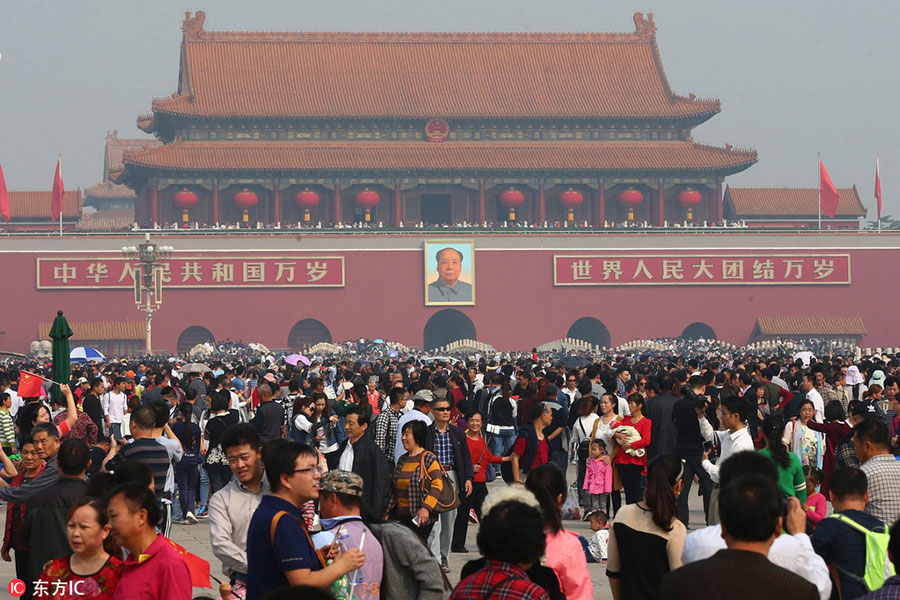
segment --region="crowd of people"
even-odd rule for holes
[[[613,598],[900,598],[894,563],[900,563],[900,362],[894,357],[813,356],[725,357],[658,352],[572,361],[531,356],[426,360],[399,354],[356,360],[347,355],[291,365],[278,357],[234,349],[233,355],[190,366],[167,360],[129,360],[73,365],[71,381],[34,387],[43,366],[8,362],[0,374],[0,499],[8,505],[1,558],[13,561],[27,598],[191,598],[195,575],[183,549],[170,540],[172,529],[207,520],[221,598],[457,598],[588,599],[596,596],[587,563],[603,563]],[[468,527],[477,526],[478,559],[467,562],[455,587],[449,581],[451,553],[466,553]],[[691,523],[690,489],[702,497],[702,523]],[[566,520],[583,516],[590,524],[589,537],[566,528]]]

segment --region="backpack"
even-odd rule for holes
[[[878,532],[867,529],[843,514],[836,513],[831,516],[862,533],[865,537],[866,545],[866,551],[865,572],[863,578],[857,574],[849,572],[844,569],[840,569],[844,574],[864,583],[868,591],[873,591],[882,587],[886,579],[894,575],[895,571],[888,556],[888,547],[891,535],[886,531]]]
[[[591,434],[580,442],[577,451],[577,458],[586,460],[590,455],[590,445],[595,438],[599,423],[601,422],[599,416],[594,422]],[[579,417],[577,424],[581,428],[582,433],[586,435],[587,434]]]

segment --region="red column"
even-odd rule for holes
[[[273,189],[273,223],[280,223],[281,218],[280,211],[280,197],[279,186],[276,182]]]
[[[664,201],[664,191],[663,182],[664,181],[660,180],[658,186],[657,209],[657,226],[663,226],[665,220]]]
[[[545,182],[541,181],[539,187],[539,207],[538,224],[542,226],[546,218],[546,205],[545,188],[544,183]]]
[[[336,225],[342,222],[341,209],[341,202],[340,185],[339,180],[335,179],[334,184],[334,201],[333,220],[333,224]]]
[[[483,224],[486,220],[486,208],[485,189],[483,181],[479,183],[479,222]]]
[[[394,193],[394,226],[399,228],[402,224],[402,205],[401,188],[399,183],[396,183]]]
[[[605,186],[605,184],[601,182],[597,196],[599,208],[597,218],[595,225],[597,227],[604,227],[604,223],[606,220]]]
[[[157,224],[159,221],[159,206],[158,189],[158,185],[154,183],[151,186],[151,215],[153,224]]]
[[[717,216],[716,221],[721,223],[724,219],[724,209],[723,186],[722,182],[718,182],[716,186],[716,194],[715,203]]]
[[[219,193],[217,181],[213,183],[212,210],[212,220],[213,224],[219,224]]]

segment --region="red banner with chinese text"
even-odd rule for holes
[[[655,285],[847,285],[851,282],[850,256],[846,254],[758,254],[650,255],[631,254],[627,255],[554,255],[554,286]]]
[[[163,272],[163,285],[168,289],[191,288],[265,287],[270,288],[345,287],[344,258],[339,256],[284,255],[276,257],[213,255],[206,254],[202,256],[178,256],[158,262]],[[120,256],[101,256],[87,257],[68,257],[37,258],[37,289],[133,289],[135,270],[141,266]]]

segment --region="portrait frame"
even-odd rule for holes
[[[430,240],[423,243],[423,260],[424,272],[423,283],[425,306],[475,306],[475,281],[476,273],[474,240]],[[446,277],[442,278],[438,265],[438,254],[446,250],[455,250],[461,258],[461,262],[457,268],[458,272],[457,279],[451,286],[445,285]],[[452,277],[453,266],[449,266],[449,273]]]

